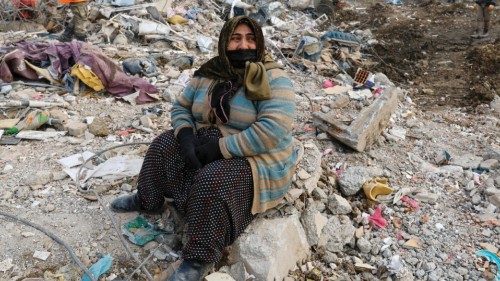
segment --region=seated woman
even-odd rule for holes
[[[171,113],[173,129],[160,134],[149,147],[138,179],[137,194],[124,196],[114,200],[111,205],[113,210],[119,212],[161,210],[165,197],[173,198],[176,209],[185,214],[187,242],[182,249],[182,264],[168,280],[201,280],[214,262],[221,260],[223,249],[234,242],[257,214],[277,205],[289,189],[295,168],[296,155],[293,150],[291,133],[295,106],[293,86],[287,74],[265,52],[265,44],[261,28],[249,17],[241,16],[230,19],[221,30],[218,46],[218,55],[201,66],[195,73],[188,86],[175,102]]]

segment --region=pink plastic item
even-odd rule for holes
[[[375,226],[379,228],[385,228],[388,224],[387,220],[386,219],[382,217],[382,209],[380,205],[378,205],[375,210],[373,214],[369,216],[368,220]]]
[[[324,80],[322,84],[322,87],[325,88],[329,88],[335,86],[335,83],[333,81],[326,79],[328,80]]]
[[[405,195],[405,196],[402,197],[401,200],[404,204],[406,206],[412,209],[417,210],[419,209],[419,203],[415,200]]]

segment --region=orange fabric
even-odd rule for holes
[[[61,4],[71,4],[84,2],[87,0],[59,0],[57,1]]]

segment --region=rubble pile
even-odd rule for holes
[[[177,266],[182,242],[183,219],[171,207],[161,214],[113,214],[123,233],[116,231],[101,204],[123,194],[133,192],[148,142],[170,126],[169,112],[176,95],[180,94],[197,68],[217,53],[218,34],[226,18],[243,13],[251,16],[263,25],[268,52],[289,72],[295,86],[297,111],[293,133],[300,158],[291,188],[280,205],[258,216],[245,232],[228,250],[222,261],[205,280],[492,280],[500,275],[500,145],[498,136],[500,99],[494,90],[496,85],[480,89],[491,95],[491,102],[477,107],[475,116],[463,108],[429,111],[412,101],[418,88],[401,84],[401,68],[388,67],[399,61],[387,61],[389,53],[419,62],[428,58],[425,51],[406,56],[413,45],[398,50],[390,33],[396,30],[400,40],[426,39],[421,26],[408,19],[397,21],[380,15],[397,12],[396,2],[379,3],[367,7],[363,2],[290,0],[286,1],[161,1],[152,3],[132,0],[101,0],[89,3],[90,17],[88,42],[61,43],[40,32],[9,33],[0,53],[0,211],[16,215],[45,227],[70,244],[85,266],[100,265],[104,280],[162,280]],[[60,245],[28,226],[2,220],[0,231],[0,280],[79,280],[83,274]],[[474,48],[468,58],[486,57],[489,64],[473,66],[479,71],[494,75],[498,57],[491,46]],[[129,256],[120,243],[124,234],[134,255]],[[385,54],[383,63],[373,53]]]

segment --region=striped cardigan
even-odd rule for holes
[[[267,71],[269,81],[271,89],[271,99],[260,101],[250,101],[245,96],[244,87],[239,88],[230,103],[230,118],[226,124],[210,124],[209,119],[210,107],[207,97],[207,91],[215,81],[207,78],[194,77],[174,103],[171,113],[172,124],[176,136],[180,129],[187,127],[198,129],[209,126],[215,126],[221,130],[223,136],[219,141],[219,145],[224,158],[241,157],[246,157],[251,165],[254,189],[252,209],[253,214],[262,212],[277,205],[289,189],[295,169],[297,154],[293,148],[292,126],[295,107],[295,95],[291,81],[287,74],[281,69],[272,69]]]

